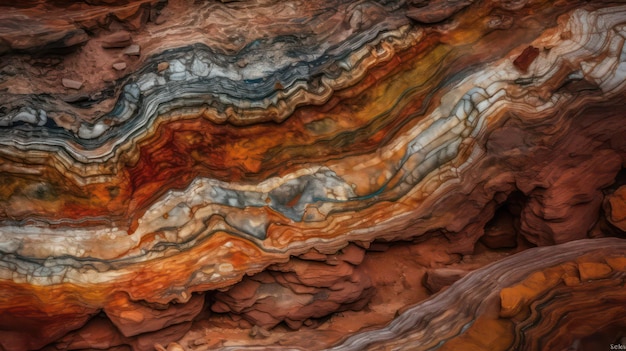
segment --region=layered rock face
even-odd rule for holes
[[[626,344],[626,272],[626,122],[626,5],[619,1],[434,0],[430,1],[270,1],[110,0],[74,2],[35,0],[0,7],[0,350],[97,350],[322,349],[348,350],[381,349],[551,349],[598,350]]]

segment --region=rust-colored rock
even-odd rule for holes
[[[626,128],[623,109],[626,90],[625,6],[619,2],[563,0],[509,1],[278,1],[94,0],[76,1],[34,0],[0,3],[0,349],[9,351],[82,349],[155,350],[286,347],[315,350],[336,346],[336,350],[392,349],[586,349],[624,336],[624,275]]]
[[[520,55],[512,62],[518,69],[524,73],[527,73],[529,67],[537,57],[540,52],[538,48],[532,46],[528,46],[528,47],[524,49]]]
[[[140,303],[129,301],[125,296],[120,296],[103,308],[107,316],[123,335],[127,337],[135,336],[139,334],[161,330],[169,326],[191,321],[201,312],[204,305],[204,295],[193,295],[188,301],[184,301],[180,303],[165,305],[155,305],[151,306],[146,303]]]
[[[426,272],[424,283],[425,287],[431,292],[434,293],[438,292],[447,287],[451,285],[458,280],[466,275],[468,271],[458,269],[446,268],[441,268],[439,269],[431,269]]]
[[[608,196],[607,196],[604,207],[607,212],[609,222],[617,227],[622,231],[626,231],[626,186],[621,186],[614,192]]]
[[[364,251],[354,245],[350,245],[337,254],[327,255],[327,262],[311,261],[294,259],[286,263],[273,266],[267,271],[251,277],[247,278],[226,291],[216,294],[214,303],[211,308],[216,313],[237,313],[258,328],[271,328],[284,321],[291,329],[298,329],[307,321],[327,316],[332,313],[352,309],[359,309],[366,305],[372,293],[371,280],[365,271],[357,265],[363,260]],[[253,334],[263,336],[263,333],[256,332]],[[306,254],[300,257],[311,257]]]

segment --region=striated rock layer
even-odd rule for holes
[[[189,343],[168,348],[267,347],[272,344],[305,349],[421,348],[480,349],[587,349],[618,342],[623,335],[625,202],[626,112],[626,7],[619,1],[325,1],[87,1],[73,4],[36,0],[17,5],[0,5],[0,283],[0,348],[7,350],[40,349],[154,349],[182,339]],[[198,331],[209,335],[215,329],[251,330],[245,337],[199,343]],[[325,333],[342,311],[360,320],[340,335]],[[396,287],[417,291],[391,308],[384,296]],[[368,257],[413,267],[406,271],[380,265]],[[392,262],[395,245],[405,245],[410,254]],[[473,257],[499,262],[486,266],[471,263]],[[277,342],[270,334],[282,329],[288,338]],[[294,333],[321,336],[297,339]],[[365,326],[373,330],[349,336]]]
[[[626,266],[625,243],[622,239],[607,239],[581,240],[556,246],[532,249],[503,260],[470,274],[453,285],[443,294],[410,308],[383,329],[357,334],[331,350],[396,349],[427,350],[436,347],[445,350],[455,350],[461,348],[499,350],[515,349],[532,350],[557,349],[591,349],[600,345],[583,339],[605,331],[610,325],[623,333],[626,324],[626,319],[623,315],[626,292],[623,288]],[[612,340],[601,340],[609,345]],[[600,295],[602,304],[597,303]],[[597,315],[600,310],[604,316]]]

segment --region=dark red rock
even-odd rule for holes
[[[52,342],[57,340],[72,331],[82,327],[96,311],[85,307],[84,311],[68,311],[67,315],[43,316],[22,316],[18,317],[12,316],[8,317],[5,315],[0,314],[0,349],[5,350],[32,350],[39,349]]]
[[[539,54],[539,49],[532,46],[528,46],[514,61],[513,63],[521,72],[526,73],[529,67]]]
[[[537,179],[544,179],[544,184],[549,184],[548,188],[537,186],[528,193],[528,199],[520,215],[520,233],[530,242],[537,245],[548,245],[586,238],[598,218],[603,199],[602,189],[610,185],[614,180],[622,164],[621,158],[613,150],[596,150],[593,158],[583,157],[576,158],[565,156],[561,159],[558,167],[545,169],[543,174],[538,175]],[[578,136],[572,136],[563,147],[579,147],[589,142],[586,138]]]
[[[503,1],[483,2],[452,0],[353,3],[337,1],[338,9],[304,5],[292,15],[281,1],[223,4],[212,2],[171,1],[164,13],[168,25],[133,31],[134,47],[129,34],[116,34],[103,46],[129,49],[128,67],[117,73],[110,67],[124,56],[123,50],[102,50],[99,33],[142,27],[148,15],[155,24],[162,19],[154,1],[100,0],[72,2],[33,0],[13,11],[30,20],[21,27],[0,14],[0,52],[21,51],[3,57],[1,70],[3,142],[1,199],[2,236],[15,235],[0,245],[16,255],[4,255],[3,309],[0,321],[0,348],[19,350],[37,348],[57,337],[56,349],[87,348],[181,349],[175,341],[196,317],[231,320],[231,326],[251,328],[269,343],[281,341],[278,328],[268,335],[262,331],[282,322],[294,329],[318,324],[314,319],[366,306],[374,284],[388,296],[379,299],[375,313],[390,314],[416,301],[397,297],[401,294],[426,297],[421,277],[429,267],[424,285],[437,292],[463,275],[440,268],[447,265],[462,266],[461,256],[481,250],[490,261],[523,238],[538,246],[608,234],[596,226],[604,202],[608,223],[623,229],[623,200],[607,189],[626,160],[623,114],[624,85],[611,70],[619,56],[619,26],[610,28],[590,15],[573,24],[610,37],[599,49],[568,51],[558,40],[580,43],[580,34],[553,27],[608,3]],[[228,203],[192,190],[197,177],[218,181],[231,190]],[[477,129],[472,116],[444,134],[446,114],[456,105],[479,112]],[[524,73],[540,62],[555,67],[541,79],[518,76],[510,62],[529,43],[514,65]],[[310,166],[332,169],[332,194],[307,175]],[[64,90],[61,77],[79,77],[85,80],[80,93]],[[269,191],[266,208],[256,196],[231,189],[254,188],[256,184]],[[213,290],[208,299],[219,316],[202,310],[202,299],[191,292]],[[14,261],[40,267],[36,279],[12,267]],[[40,54],[53,47],[60,58],[22,59],[25,51]],[[154,201],[165,199],[181,204],[170,211]],[[276,56],[277,71],[263,62],[265,53]],[[384,262],[384,257],[406,250],[402,260]],[[433,122],[435,127],[415,138],[410,135]],[[63,239],[65,227],[84,234]],[[466,99],[496,92],[487,102]],[[498,210],[506,201],[510,216],[503,219]],[[307,50],[327,46],[324,58]],[[15,120],[5,120],[7,110],[21,113]],[[111,291],[123,292],[137,301],[110,295]],[[99,237],[101,228],[112,229],[111,236]],[[260,91],[249,95],[246,87],[258,86]],[[449,146],[427,150],[441,141]],[[104,313],[81,326],[104,307]],[[352,331],[370,323],[358,321]],[[35,114],[41,123],[28,125]],[[500,79],[501,71],[516,79]],[[125,129],[133,133],[116,140]],[[13,283],[24,290],[9,291]],[[580,4],[581,11],[566,13]]]
[[[50,346],[50,350],[59,349],[61,345],[63,348],[68,350],[89,349],[110,349],[117,346],[125,345],[128,341],[119,331],[108,318],[97,316],[92,319],[80,329],[70,333],[62,338],[53,345]]]
[[[294,259],[287,263],[273,266],[271,273],[265,272],[244,279],[233,287],[215,295],[215,302],[211,307],[212,311],[220,313],[237,313],[254,325],[269,329],[284,321],[291,329],[299,329],[304,322],[312,318],[319,318],[338,311],[363,308],[371,295],[371,281],[365,271],[357,266],[363,259],[364,250],[354,245],[349,245],[336,255],[327,255],[332,264],[315,261]],[[310,257],[320,259],[319,253]]]
[[[497,211],[495,217],[489,222],[485,228],[485,234],[480,238],[481,242],[491,249],[512,248],[517,245],[517,236],[513,222],[514,220],[511,214],[505,210]]]

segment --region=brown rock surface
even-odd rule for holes
[[[306,350],[418,349],[603,349],[624,337],[625,207],[626,125],[623,118],[626,87],[626,6],[620,2],[558,1],[291,1],[89,0],[81,1],[31,0],[0,5],[0,350],[42,349],[189,350],[281,347]]]
[[[514,222],[514,218],[509,211],[504,210],[496,212],[493,220],[490,221],[485,227],[485,233],[480,240],[488,247],[493,249],[506,248],[512,248],[517,246],[518,239]]]
[[[526,350],[566,349],[578,345],[587,350],[597,349],[611,340],[620,341],[626,320],[623,313],[626,291],[623,287],[624,272],[614,272],[602,279],[592,279],[574,287],[569,287],[562,283],[561,277],[574,266],[586,263],[598,263],[598,256],[623,263],[626,247],[622,239],[609,238],[577,241],[555,246],[531,249],[470,273],[444,292],[429,300],[408,309],[389,325],[377,330],[364,331],[353,336],[336,346],[334,350],[366,350],[394,348],[400,350],[426,350],[436,346],[443,350],[457,350],[461,348],[499,350],[519,349]],[[606,296],[603,307],[607,313],[597,313],[597,296]],[[471,286],[484,286],[485,281],[491,289],[479,289]],[[606,330],[607,334],[603,336],[596,330]],[[583,343],[584,336],[591,337]]]
[[[471,4],[474,0],[434,0],[430,1],[418,0],[410,1],[412,6],[407,13],[408,17],[418,22],[429,24],[440,22],[447,19]]]
[[[87,32],[110,25],[113,18],[132,29],[139,29],[145,16],[144,12],[162,2],[158,0],[142,0],[130,2],[117,0],[109,2],[79,1],[70,3],[40,0],[21,3],[8,3],[0,4],[0,35],[0,54],[14,50],[18,51],[35,52],[68,48],[84,43],[90,39]],[[115,40],[105,39],[105,43],[116,45],[115,41],[119,42],[125,34],[115,34]]]
[[[265,272],[246,278],[231,288],[215,295],[215,303],[211,306],[212,311],[220,313],[236,313],[254,325],[263,328],[272,328],[284,321],[291,329],[297,329],[312,319],[317,319],[334,313],[352,309],[358,310],[367,304],[372,294],[372,284],[370,278],[364,269],[359,266],[364,256],[364,250],[350,244],[335,255],[319,255],[327,258],[325,262],[293,259],[286,263],[272,266]],[[313,254],[303,254],[302,258],[310,258]]]
[[[608,214],[608,218],[609,222],[617,227],[622,231],[626,231],[626,186],[621,186],[613,193],[607,196],[605,203],[605,208]]]
[[[202,310],[204,303],[204,295],[199,294],[191,296],[189,301],[184,301],[180,303],[165,305],[149,305],[130,301],[124,296],[119,296],[102,309],[112,322],[124,336],[129,337],[149,332],[157,331],[173,325],[192,321]]]
[[[466,275],[468,271],[458,269],[444,268],[438,269],[431,269],[426,272],[424,284],[427,289],[432,293],[436,293],[449,286]]]
[[[130,45],[132,41],[132,38],[130,33],[126,31],[119,31],[108,35],[101,39],[101,46],[104,48],[124,48]]]

